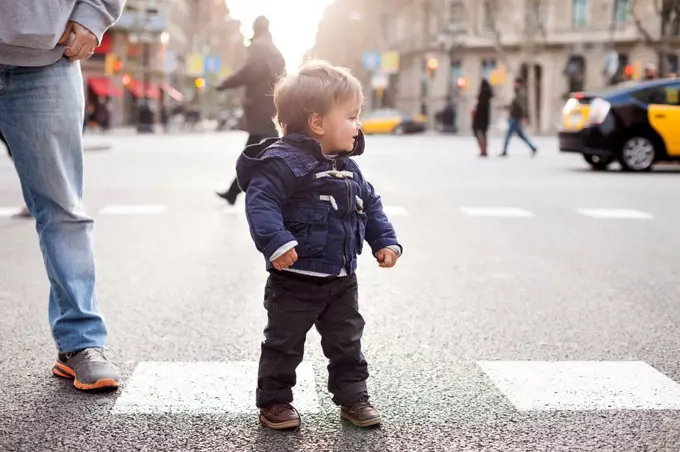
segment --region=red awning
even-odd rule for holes
[[[106,54],[112,52],[113,46],[111,35],[106,32],[103,37],[99,46],[94,49],[94,54]]]
[[[122,91],[113,85],[107,77],[89,77],[87,81],[90,87],[94,92],[97,96],[110,97],[119,97],[122,95]]]
[[[161,89],[167,93],[173,99],[178,102],[182,102],[184,98],[183,94],[166,83],[161,84]]]
[[[132,80],[128,87],[134,96],[138,98],[145,97],[155,99],[159,99],[159,90],[155,85],[151,84],[145,86],[143,82],[136,80]]]

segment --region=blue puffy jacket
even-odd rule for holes
[[[273,268],[270,261],[273,254],[283,246],[296,240],[298,259],[292,269],[336,275],[343,269],[351,275],[357,268],[357,255],[361,254],[364,240],[369,244],[374,254],[381,249],[393,245],[399,246],[395,231],[385,214],[379,197],[370,183],[364,179],[356,162],[348,157],[363,154],[364,138],[361,132],[355,139],[354,151],[330,158],[322,154],[319,142],[302,134],[289,134],[280,139],[273,138],[247,147],[239,157],[236,167],[239,186],[246,194],[246,212],[251,234],[257,248],[265,257],[268,269]]]

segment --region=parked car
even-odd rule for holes
[[[597,93],[577,95],[568,101],[563,112],[563,125],[559,133],[559,151],[580,153],[594,170],[606,170],[612,162],[618,161],[624,171],[649,171],[656,162],[667,161],[680,161],[680,79],[661,79],[652,81],[625,83]]]
[[[422,132],[426,129],[427,118],[422,115],[411,115],[396,109],[378,109],[367,113],[362,118],[363,128],[364,134],[402,134]]]

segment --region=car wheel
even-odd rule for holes
[[[604,171],[608,169],[608,167],[612,162],[612,158],[603,157],[595,155],[583,155],[585,161],[590,165],[593,170],[600,171]]]
[[[404,126],[401,124],[394,129],[394,134],[399,135],[403,135],[405,132]]]
[[[619,159],[623,169],[627,171],[641,172],[650,170],[655,160],[657,154],[657,150],[653,142],[648,138],[640,136],[634,136],[627,139],[622,146]]]

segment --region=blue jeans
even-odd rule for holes
[[[26,204],[36,222],[37,233],[50,286],[49,303],[49,321],[58,352],[68,352],[90,347],[104,347],[107,335],[106,326],[99,309],[95,293],[95,270],[92,237],[93,220],[86,213],[82,203],[83,165],[82,125],[84,120],[84,92],[80,64],[62,59],[52,65],[41,67],[20,67],[0,65],[0,132],[7,142],[12,154]]]
[[[530,140],[526,135],[523,128],[521,120],[511,118],[508,122],[508,128],[506,134],[505,141],[503,149],[503,154],[506,154],[509,142],[512,135],[516,133],[520,139],[522,139],[534,152],[536,149],[536,147]]]

